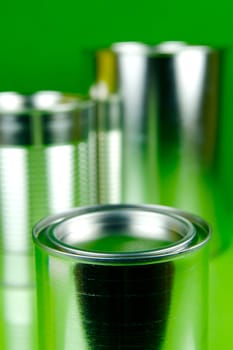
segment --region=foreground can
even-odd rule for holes
[[[47,218],[38,223],[33,232],[36,254],[37,283],[40,339],[40,349],[49,350],[127,349],[165,350],[206,350],[207,326],[208,241],[210,236],[210,228],[202,219],[172,208],[159,206],[119,205],[104,205],[75,209],[65,213]]]

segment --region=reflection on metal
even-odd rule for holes
[[[0,247],[3,252],[31,253],[31,238],[30,234],[32,225],[41,217],[77,205],[95,203],[97,199],[93,198],[91,203],[89,180],[90,176],[89,159],[91,152],[96,152],[91,145],[91,131],[95,130],[94,115],[94,103],[56,92],[39,92],[31,97],[20,96],[15,93],[0,93],[0,212],[1,216],[0,225]]]
[[[57,350],[64,349],[75,350],[98,349],[107,350],[128,349],[159,350],[184,350],[191,349],[206,350],[207,334],[206,330],[207,322],[208,242],[210,231],[209,227],[203,220],[192,215],[168,207],[131,205],[105,205],[76,209],[45,219],[38,224],[34,231],[34,239],[36,246],[37,291],[38,295],[39,311],[40,348],[46,350]],[[52,334],[48,338],[45,334]]]
[[[95,108],[94,103],[76,96],[68,95],[53,91],[40,91],[31,96],[25,96],[12,92],[0,93],[0,302],[1,308],[0,327],[1,350],[37,350],[35,303],[34,259],[31,238],[31,230],[34,223],[41,217],[76,206],[97,202],[96,185],[92,178],[92,160],[96,155],[96,147],[92,136],[95,132]]]
[[[165,42],[153,47],[136,42],[131,43],[114,43],[110,49],[115,55],[115,67],[116,73],[115,92],[122,101],[123,115],[122,133],[123,137],[122,174],[123,191],[121,198],[121,202],[148,203],[160,203],[173,206],[192,211],[205,217],[214,225],[215,237],[213,241],[213,251],[217,252],[221,246],[227,244],[228,239],[226,235],[220,238],[218,234],[221,225],[224,220],[224,202],[218,181],[218,165],[219,143],[217,131],[219,122],[218,118],[219,90],[218,80],[219,72],[219,52],[209,47],[190,45],[183,42]],[[96,69],[98,75],[100,62],[99,58]]]
[[[123,132],[124,136],[124,175],[123,182],[124,190],[122,198],[124,202],[151,202],[151,191],[154,192],[150,182],[150,176],[155,178],[155,174],[148,174],[149,159],[150,149],[148,104],[147,97],[149,92],[148,67],[148,60],[149,47],[140,43],[119,43],[112,45],[112,49],[115,53],[117,58],[118,77],[119,81],[118,85],[119,89],[119,94],[122,99],[124,115],[124,128]],[[151,163],[151,170],[153,166]],[[152,157],[150,160],[152,163]]]
[[[109,86],[109,78],[104,79],[110,69],[106,70],[104,75],[103,71],[104,63],[109,52],[116,58],[112,59],[111,72],[111,77],[115,77],[116,81],[111,85],[115,87],[115,92],[117,93],[123,109],[123,120],[121,126],[121,130],[123,146],[123,152],[121,156],[122,180],[122,187],[123,191],[118,195],[121,202],[139,202],[141,201],[148,202],[148,197],[152,203],[156,192],[153,188],[151,181],[155,181],[156,176],[154,164],[154,159],[153,148],[154,142],[148,120],[148,104],[146,103],[148,91],[148,57],[149,47],[141,43],[118,43],[112,45],[111,51],[103,50],[97,53],[97,79],[96,77],[97,87],[101,77],[101,86]],[[118,154],[114,153],[111,158],[119,158]],[[109,166],[108,171],[112,173]]]
[[[113,95],[103,101],[97,101],[97,161],[98,195],[98,203],[118,203],[121,201],[122,185],[122,170],[121,166],[122,162],[122,112],[121,103],[118,97]]]
[[[156,132],[157,138],[157,147],[160,195],[160,202],[189,210],[202,215],[208,219],[214,227],[215,234],[212,246],[212,252],[218,252],[221,246],[226,244],[226,236],[219,238],[222,217],[221,213],[224,203],[224,198],[218,199],[220,190],[217,176],[218,166],[217,162],[218,148],[218,141],[216,131],[218,107],[218,83],[219,53],[212,49],[202,46],[186,46],[181,51],[180,47],[175,54],[153,54],[151,60],[155,68],[155,76],[157,95],[157,128]]]
[[[123,159],[122,150],[123,141],[122,100],[120,96],[114,93],[116,90],[118,82],[117,83],[116,54],[109,49],[101,50],[96,54],[96,65],[97,69],[96,74],[96,81],[90,88],[89,92],[91,97],[96,103],[96,157],[93,161],[92,171],[95,175],[97,196],[99,204],[110,203],[118,203],[122,201],[122,165]]]

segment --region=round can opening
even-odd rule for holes
[[[92,254],[103,255],[116,258],[125,255],[149,254],[158,255],[165,254],[183,249],[191,243],[195,236],[195,228],[189,221],[184,218],[169,213],[169,215],[161,210],[149,206],[142,209],[140,206],[99,206],[78,210],[72,215],[67,217],[47,228],[46,235],[49,241],[60,251],[77,255]]]

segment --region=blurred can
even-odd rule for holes
[[[210,229],[207,223],[198,217],[169,207],[137,205],[102,205],[76,209],[44,219],[36,225],[33,233],[36,254],[37,290],[39,317],[40,347],[46,350],[101,349],[108,349],[185,350],[206,350],[207,330],[208,258],[208,242],[210,235]]]
[[[97,101],[97,152],[98,190],[99,195],[98,200],[98,204],[109,204],[121,202],[122,194],[122,142],[123,144],[122,135],[122,113],[121,102],[117,96],[113,95],[102,101]],[[108,171],[110,167],[111,172]]]
[[[90,182],[90,155],[96,145],[91,143],[91,131],[95,129],[94,103],[78,97],[54,91],[40,91],[31,96],[25,96],[12,92],[0,93],[0,224],[0,251],[20,253],[32,253],[30,232],[33,224],[42,217],[78,205],[95,203],[96,199],[92,192],[96,188]]]
[[[123,188],[122,201],[126,203],[154,203],[158,202],[158,187],[156,184],[157,178],[155,164],[155,142],[153,132],[154,132],[152,116],[148,102],[148,97],[150,93],[149,79],[150,73],[149,61],[150,47],[142,43],[134,42],[125,42],[121,43],[115,43],[110,47],[116,56],[117,74],[116,78],[117,80],[116,86],[119,95],[122,100],[123,110],[123,139],[124,145],[123,164]]]
[[[29,96],[21,95],[14,92],[8,92],[0,93],[0,303],[1,307],[0,324],[1,349],[6,350],[37,350],[37,340],[34,263],[31,234],[31,227],[42,217],[78,205],[96,203],[95,184],[92,174],[92,159],[96,153],[95,130],[95,106],[93,102],[75,95],[69,95],[54,91],[41,91]]]
[[[206,218],[214,227],[214,238],[212,242],[212,253],[217,253],[229,244],[229,235],[221,233],[227,218],[225,212],[225,196],[221,189],[220,166],[219,160],[221,156],[219,138],[220,120],[218,116],[220,91],[219,84],[219,72],[221,64],[221,52],[208,46],[189,45],[183,42],[165,42],[155,46],[151,46],[136,42],[113,43],[109,50],[115,55],[112,65],[112,71],[116,70],[115,77],[115,90],[122,102],[123,117],[122,130],[123,139],[122,170],[122,189],[121,201],[125,203],[158,203],[172,206],[185,210],[189,210]],[[104,81],[103,67],[99,62],[104,59],[104,49],[96,61],[96,80],[100,82],[100,76]],[[104,82],[110,86],[109,78]]]
[[[96,158],[96,185],[98,201],[98,204],[110,204],[122,202],[123,190],[123,154],[126,150],[124,147],[123,132],[124,128],[123,121],[123,106],[121,97],[116,93],[117,85],[116,75],[117,71],[116,66],[116,57],[114,53],[108,49],[97,51],[96,56],[96,64],[99,68],[96,72],[96,82],[90,87],[90,95],[96,104],[96,143],[97,147]]]
[[[123,176],[122,171],[123,151],[122,114],[122,104],[117,95],[110,95],[109,97],[102,99],[95,99],[96,105],[96,157],[95,161],[96,167],[96,191],[98,200],[98,204],[107,204],[120,203],[122,199],[122,194],[123,188],[122,184]]]
[[[219,138],[220,120],[219,116],[220,90],[219,80],[220,76],[220,52],[210,47],[184,44],[172,48],[165,45],[160,45],[154,48],[151,53],[152,77],[152,89],[157,94],[152,97],[150,104],[155,106],[157,118],[156,132],[157,144],[158,184],[160,191],[160,203],[192,211],[203,216],[213,225],[215,234],[212,243],[212,254],[218,253],[229,244],[229,237],[223,228],[227,219],[225,212],[225,196],[221,189],[220,166],[219,160],[221,156]]]

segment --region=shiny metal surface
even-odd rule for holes
[[[202,219],[171,208],[155,206],[112,205],[81,208],[47,218],[40,222],[34,229],[34,239],[36,246],[37,290],[39,313],[40,347],[46,350],[77,349],[83,350],[94,349],[139,349],[206,350],[208,259],[208,241],[210,234],[210,228]],[[191,231],[194,235],[190,240],[187,236]],[[181,246],[182,239],[185,244]]]
[[[120,99],[116,95],[111,95],[107,98],[103,99],[96,99],[96,110],[97,126],[96,130],[97,140],[97,153],[96,157],[97,161],[96,165],[97,177],[97,182],[98,204],[110,203],[108,204],[121,202],[122,196],[122,158],[123,146],[122,123],[122,104]]]
[[[41,92],[29,97],[22,96],[15,93],[0,93],[0,217],[0,250],[6,252],[31,252],[31,240],[30,233],[32,225],[41,217],[81,204],[91,204],[91,198],[90,172],[90,153],[95,151],[91,142],[91,130],[94,130],[94,106],[92,102],[83,101],[76,97],[65,96],[57,92]],[[92,199],[95,203],[96,199]]]
[[[171,214],[167,215],[164,208],[144,206],[142,210],[141,206],[129,205],[125,206],[121,205],[110,206],[106,205],[104,206],[96,206],[75,210],[68,213],[59,215],[50,219],[42,220],[36,227],[34,237],[38,245],[46,249],[48,244],[48,249],[55,252],[58,250],[60,254],[73,254],[80,259],[87,259],[107,262],[119,264],[123,260],[129,263],[139,260],[148,260],[160,257],[161,258],[165,257],[169,254],[175,253],[189,246],[199,234],[191,223],[183,218]],[[115,239],[129,238],[129,244],[124,245],[124,251],[114,252],[115,248],[110,243],[113,238],[113,244]],[[87,252],[85,248],[91,241],[100,241],[106,242],[95,251],[93,256]],[[145,251],[140,251],[141,240],[148,241],[149,250],[146,249],[146,243],[143,247]],[[139,246],[130,245],[130,239],[139,240]],[[49,227],[49,222],[53,222],[52,231]],[[77,236],[77,227],[80,232]],[[106,251],[104,244],[107,244]]]
[[[219,92],[219,53],[214,49],[203,46],[190,46],[186,45],[171,54],[161,52],[157,49],[151,57],[151,63],[154,68],[154,88],[157,93],[157,99],[151,102],[156,106],[157,122],[156,128],[157,146],[157,159],[159,178],[158,185],[160,189],[160,202],[166,204],[192,211],[203,216],[213,225],[215,234],[212,243],[212,253],[215,254],[228,244],[228,236],[220,234],[224,217],[224,195],[221,191],[218,160],[219,152],[218,130],[220,123],[218,116]]]
[[[216,160],[216,136],[217,110],[218,104],[217,95],[218,83],[217,85],[218,53],[207,47],[189,46],[185,46],[174,54],[168,54],[155,50],[154,56],[152,53],[151,62],[154,67],[155,77],[154,75],[155,88],[158,92],[158,101],[153,101],[157,107],[158,121],[157,125],[158,131],[158,151],[161,186],[161,202],[171,201],[175,204],[197,211],[200,207],[200,203],[201,197],[194,187],[199,185],[202,174],[210,172]],[[181,190],[181,186],[185,186],[187,177],[189,184],[189,188],[194,188],[193,195],[183,203],[181,198],[185,192]],[[169,182],[171,178],[176,179],[176,186],[169,186]],[[168,183],[163,182],[164,179]]]
[[[109,203],[107,204],[119,203],[122,201],[123,189],[123,175],[122,171],[123,155],[126,151],[124,147],[123,132],[124,127],[123,120],[123,105],[121,97],[117,94],[115,94],[117,81],[116,76],[117,71],[116,66],[116,56],[111,50],[107,49],[97,52],[96,57],[98,68],[95,84],[90,87],[90,96],[96,103],[96,143],[97,147],[96,158],[92,160],[95,165],[95,169],[91,168],[95,176],[97,196],[98,199],[96,203],[101,204]]]
[[[92,137],[96,130],[95,121],[95,107],[94,103],[75,95],[69,95],[54,91],[40,91],[31,96],[24,96],[14,92],[0,93],[0,307],[0,336],[1,350],[37,350],[36,310],[35,299],[34,253],[32,248],[31,229],[34,223],[41,217],[64,210],[77,205],[96,203],[96,184],[93,180],[92,166],[92,158],[96,159],[96,144]]]
[[[0,93],[0,121],[1,125],[0,132],[0,144],[4,145],[59,144],[72,141],[78,137],[74,134],[78,130],[73,128],[75,121],[75,116],[74,112],[77,108],[79,103],[77,97],[67,95],[54,91],[42,91],[36,93],[32,96],[24,96],[14,92],[6,92]]]
[[[147,102],[149,93],[149,57],[150,47],[142,43],[133,42],[115,43],[111,48],[116,55],[117,75],[117,91],[122,100],[123,106],[123,134],[124,139],[123,170],[124,174],[123,179],[123,189],[122,200],[127,203],[155,203],[157,199],[157,187],[155,190],[154,182],[156,178],[153,155],[151,154],[154,140],[150,136],[151,127],[149,123],[150,118],[149,113],[149,106]]]
[[[111,72],[116,70],[115,92],[121,97],[123,108],[123,120],[122,133],[123,137],[122,172],[122,184],[123,188],[121,202],[128,203],[157,203],[174,206],[184,210],[189,210],[206,218],[213,225],[215,234],[212,243],[212,251],[215,255],[229,243],[229,237],[226,232],[223,236],[220,232],[226,218],[225,201],[224,194],[221,190],[221,182],[219,165],[220,149],[219,137],[220,119],[218,114],[219,102],[219,86],[220,52],[210,47],[205,46],[189,45],[183,42],[167,42],[154,46],[128,42],[113,44],[109,50],[115,55],[115,69],[113,63]],[[100,81],[100,65],[102,81],[108,86],[109,81],[103,73],[103,62],[105,58],[103,51],[96,62],[96,81]],[[109,166],[108,172],[112,173]]]

